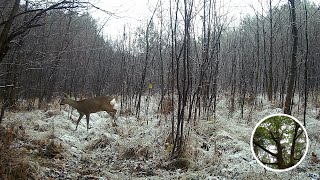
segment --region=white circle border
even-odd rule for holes
[[[305,128],[300,121],[296,118],[290,115],[281,113],[277,113],[279,114],[272,114],[265,117],[258,122],[252,132],[251,138],[250,141],[250,145],[252,153],[254,157],[260,165],[270,171],[277,172],[284,172],[289,171],[297,167],[305,158],[308,152],[309,146],[309,140],[307,132]],[[273,169],[263,164],[258,158],[255,154],[253,146],[253,137],[256,130],[262,122],[274,116],[284,116],[288,117],[292,119],[300,125],[303,130],[305,134],[306,140],[306,148],[304,154],[298,163],[297,162],[294,166],[284,169]]]

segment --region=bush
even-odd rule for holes
[[[184,158],[176,158],[178,159],[174,159],[168,163],[165,167],[165,169],[170,170],[174,170],[181,169],[186,170],[190,168],[191,164],[192,163],[188,160],[190,159]]]
[[[120,149],[119,158],[122,159],[137,159],[144,160],[148,159],[152,156],[151,151],[149,146],[145,145],[138,145],[134,147],[123,147]]]
[[[174,108],[172,104],[172,99],[168,97],[165,97],[163,100],[162,104],[161,108],[162,107],[160,110],[160,114],[161,113],[165,115],[168,115],[169,113],[174,111]]]
[[[101,148],[102,149],[107,148],[105,147],[110,146],[112,141],[113,141],[112,139],[107,137],[106,135],[102,135],[102,136],[94,140],[91,144],[86,147],[87,150],[92,150],[90,151]]]
[[[34,169],[30,165],[26,159],[26,151],[23,150],[19,148],[14,147],[14,143],[16,138],[17,138],[17,128],[13,126],[7,129],[0,125],[0,138],[1,136],[0,145],[0,179],[10,180],[23,179],[35,179],[34,173],[35,174],[36,174]],[[22,127],[18,127],[19,130]]]

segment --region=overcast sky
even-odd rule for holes
[[[139,25],[147,23],[147,19],[151,17],[152,12],[158,1],[159,0],[90,0],[94,5],[104,10],[115,13],[115,16],[110,17],[110,15],[96,9],[92,9],[91,13],[95,19],[97,19],[100,25],[104,25],[104,29],[103,31],[104,35],[109,35],[113,38],[120,37],[123,32],[124,25],[126,25],[126,29],[134,29]],[[259,2],[262,2],[264,8],[269,8],[267,4],[268,0],[217,0],[218,2],[221,1],[224,5],[225,12],[228,12],[228,16],[233,17],[235,23],[240,19],[248,14],[254,15],[253,7],[254,8],[260,11],[262,8]],[[287,0],[273,0],[273,5],[287,3]],[[204,2],[201,0],[195,0],[196,4]],[[316,0],[312,0],[313,2],[317,2],[316,4],[320,3]],[[169,2],[169,0],[161,0],[164,2]]]

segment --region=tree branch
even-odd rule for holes
[[[25,27],[20,30],[13,32],[8,36],[8,42],[9,42],[15,38],[16,37],[24,33],[29,29],[42,26],[45,24],[35,24],[33,25],[29,25]]]
[[[62,2],[55,4],[52,5],[47,8],[45,8],[31,9],[27,11],[21,12],[13,16],[9,17],[9,19],[0,23],[0,26],[2,26],[18,17],[25,14],[39,12],[34,16],[37,17],[40,15],[40,16],[44,13],[51,10],[57,10],[62,9],[73,8],[71,9],[82,7],[77,5],[78,6],[73,5],[74,3],[75,2],[67,1],[62,1]],[[62,5],[68,5],[66,4],[71,4],[68,6],[59,6]]]
[[[88,4],[94,8],[95,8],[111,16],[116,16],[114,17],[120,18],[120,16],[116,15],[116,14],[109,11],[108,11],[96,6],[93,4],[89,2],[86,3]]]
[[[271,155],[275,157],[276,157],[276,154],[270,151],[258,143],[254,141],[253,142],[254,144],[259,147],[266,152]]]
[[[270,163],[262,161],[260,161],[264,164],[273,165],[278,165],[278,163],[276,162]]]

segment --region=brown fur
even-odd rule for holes
[[[91,113],[97,113],[95,112],[105,111],[109,114],[114,118],[117,111],[112,107],[114,106],[109,103],[114,99],[112,97],[108,96],[100,96],[92,98],[76,101],[71,99],[67,97],[61,101],[60,105],[64,105],[67,104],[71,106],[76,109],[79,113],[80,115],[77,121],[76,130],[81,119],[84,115],[86,115],[87,123],[87,131],[89,128],[89,118]]]

